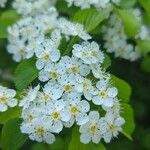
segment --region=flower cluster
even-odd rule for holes
[[[7,110],[9,106],[10,107],[15,107],[17,104],[17,100],[18,99],[14,98],[16,94],[16,91],[11,89],[9,89],[0,85],[0,112],[3,112]]]
[[[104,45],[108,53],[114,53],[115,55],[115,57],[119,57],[133,61],[137,59],[141,56],[138,47],[133,47],[135,46],[131,43],[128,43],[128,38],[124,30],[124,29],[123,25],[121,21],[117,15],[113,14],[114,15],[111,15],[107,26],[103,26],[102,31],[104,34],[103,38],[105,42]]]
[[[89,7],[93,6],[97,8],[102,8],[103,9],[109,6],[111,2],[112,2],[117,5],[119,5],[120,1],[121,0],[67,0],[65,1],[69,4],[67,5],[70,6],[74,5],[78,7],[81,7],[81,9],[91,8]]]
[[[0,8],[4,8],[7,2],[7,0],[1,0],[0,3]]]
[[[29,135],[29,138],[35,141],[48,143],[50,144],[55,141],[55,135],[61,132],[64,127],[69,128],[75,124],[79,126],[79,131],[81,134],[80,139],[82,143],[88,143],[91,141],[97,144],[103,138],[106,143],[110,142],[113,137],[117,137],[125,121],[120,115],[121,108],[118,96],[118,90],[111,82],[111,78],[110,74],[106,73],[102,65],[104,62],[105,56],[97,43],[88,41],[91,37],[84,29],[83,25],[71,22],[63,17],[59,17],[57,10],[50,4],[48,0],[41,1],[17,0],[12,4],[23,17],[13,26],[8,28],[9,37],[8,50],[9,53],[13,54],[13,59],[18,62],[23,59],[27,59],[32,57],[36,57],[36,61],[35,65],[39,72],[38,80],[40,84],[33,88],[30,88],[20,101],[19,105],[22,109],[21,117],[23,121],[21,125],[21,132]],[[79,43],[73,44],[72,51],[67,52],[60,49],[62,39],[65,38],[66,43],[69,43],[71,36],[77,36],[80,38]],[[104,5],[110,2],[109,0],[105,1],[100,1],[100,4]]]
[[[49,42],[51,46],[51,49],[57,49],[62,38],[65,36],[67,40],[68,40],[70,36],[79,36],[82,40],[87,40],[91,38],[90,35],[85,32],[83,25],[76,23],[71,22],[64,18],[58,18],[58,14],[55,8],[51,6],[48,10],[35,16],[32,16],[24,17],[15,24],[12,26],[8,28],[9,37],[8,38],[9,43],[7,47],[9,53],[13,55],[13,59],[18,62],[26,58],[26,59],[31,58],[35,53],[39,59],[38,55],[43,44],[41,43],[47,43],[45,42],[47,38],[51,40]],[[50,33],[51,37],[48,37]],[[45,52],[46,54],[46,50],[45,48]]]
[[[40,45],[44,48],[39,52],[38,57],[41,53],[41,58],[44,58],[43,53],[47,48],[47,53],[45,61],[42,59],[38,59],[36,65],[39,70],[39,80],[45,84],[41,93],[39,85],[33,89],[31,88],[25,97],[21,101],[19,105],[23,108],[22,114],[23,122],[21,126],[21,132],[28,134],[31,139],[40,142],[45,142],[50,144],[54,142],[55,138],[54,134],[60,133],[63,129],[65,127],[69,128],[75,123],[80,126],[81,142],[86,143],[92,142],[96,143],[100,142],[101,137],[107,142],[111,142],[112,137],[117,137],[118,133],[122,130],[121,126],[123,125],[125,121],[120,115],[120,106],[119,101],[117,98],[118,90],[110,84],[110,75],[105,73],[102,69],[101,65],[104,59],[104,56],[97,43],[92,41],[91,43],[86,41],[81,44],[75,44],[72,51],[73,55],[72,57],[66,56],[61,57],[55,49],[51,50],[51,45],[49,45],[50,41],[48,40]],[[92,102],[95,107],[100,107],[105,111],[105,115],[100,117],[98,111],[91,111],[90,105]],[[90,76],[95,76],[92,78],[96,80],[90,80]]]
[[[54,4],[55,0],[15,0],[13,3],[13,7],[16,9],[19,14],[27,16],[28,15],[36,15],[38,13],[44,12],[43,11],[48,9],[48,8]]]

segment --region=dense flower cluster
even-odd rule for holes
[[[17,100],[18,99],[14,98],[16,94],[16,91],[11,89],[9,89],[0,85],[0,112],[3,112],[7,110],[9,106],[10,107],[15,107],[17,104]]]
[[[115,55],[115,57],[119,57],[133,61],[139,58],[140,57],[140,53],[138,49],[138,47],[134,47],[133,44],[128,43],[128,38],[126,34],[125,33],[124,28],[121,21],[118,17],[118,16],[114,14],[110,16],[109,22],[107,26],[103,26],[102,31],[104,34],[103,38],[105,42],[104,45],[104,46],[109,53],[114,53]]]
[[[116,14],[112,14],[110,17],[107,25],[102,27],[102,31],[104,34],[103,38],[105,42],[104,45],[105,48],[108,53],[114,53],[115,55],[115,57],[119,57],[132,61],[134,61],[141,57],[140,49],[139,49],[138,45],[135,45],[135,43],[129,43],[129,39],[124,30],[124,28],[121,20]],[[147,26],[143,24],[143,22],[140,9],[134,9],[133,13],[136,17],[138,21],[142,24],[139,33],[136,35],[134,40],[150,40],[150,30]]]
[[[21,126],[21,132],[28,134],[31,139],[41,142],[45,142],[50,144],[54,142],[55,138],[54,134],[60,133],[63,129],[64,126],[69,128],[75,123],[80,126],[81,142],[86,143],[92,142],[96,143],[100,142],[100,138],[104,138],[105,142],[110,142],[113,137],[117,137],[118,132],[122,130],[121,126],[123,125],[125,121],[120,115],[120,106],[118,98],[117,99],[118,90],[110,84],[110,75],[102,71],[101,65],[104,59],[104,56],[97,43],[92,41],[91,43],[86,41],[81,44],[75,44],[72,51],[73,55],[72,57],[66,56],[61,57],[56,49],[51,50],[51,45],[49,45],[50,39],[41,44],[40,52],[37,53],[43,58],[43,52],[47,49],[46,61],[38,59],[36,65],[39,70],[39,80],[45,84],[41,92],[39,85],[33,89],[31,88],[25,97],[21,101],[19,105],[23,108],[22,114],[23,122]],[[91,111],[90,106],[91,102],[97,107],[101,107],[105,111],[105,115],[100,117],[99,111]],[[93,73],[94,79],[97,81],[90,80],[90,75],[91,77]]]
[[[0,8],[4,8],[7,2],[7,0],[0,0]]]
[[[67,5],[70,6],[74,5],[78,7],[81,7],[81,9],[91,8],[89,7],[93,6],[97,8],[102,8],[103,9],[109,6],[111,2],[115,3],[117,6],[120,2],[120,0],[67,0],[65,1],[69,4]]]
[[[43,142],[51,144],[55,141],[55,135],[61,132],[64,127],[69,128],[75,124],[79,126],[79,131],[81,134],[80,139],[82,143],[88,143],[91,141],[98,144],[103,137],[105,142],[109,143],[113,137],[117,137],[120,131],[122,131],[122,126],[126,121],[120,116],[121,106],[118,97],[118,90],[111,82],[111,78],[110,74],[105,72],[105,68],[101,67],[104,62],[105,56],[97,43],[93,41],[92,42],[88,41],[91,37],[84,29],[83,25],[69,21],[63,17],[59,17],[58,13],[54,6],[51,6],[48,0],[40,0],[36,1],[32,0],[17,0],[12,4],[23,17],[14,25],[8,28],[9,37],[8,38],[8,52],[13,54],[13,59],[18,62],[24,59],[27,59],[32,57],[36,57],[36,61],[35,65],[39,72],[38,81],[39,79],[39,85],[29,89],[19,103],[19,105],[22,109],[21,117],[23,121],[21,125],[21,129],[22,133],[28,134],[30,139],[40,142]],[[78,36],[80,39],[79,43],[73,44],[71,53],[67,52],[60,49],[61,40],[64,38],[68,44],[72,36]],[[108,0],[106,1],[97,1],[97,3],[103,5],[99,7],[105,8],[105,5],[111,1]],[[120,2],[118,1],[113,1],[114,2]]]

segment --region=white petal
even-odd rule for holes
[[[45,135],[44,136],[44,140],[47,142],[45,143],[51,144],[55,141],[55,137],[52,133],[48,132],[47,131]]]
[[[54,62],[58,61],[60,57],[60,52],[57,50],[55,50],[51,52],[51,60]]]
[[[13,99],[11,98],[7,100],[7,102],[8,106],[13,107],[17,105],[17,99]]]
[[[87,133],[88,134],[81,134],[80,139],[81,142],[85,144],[89,143],[91,140],[91,135]]]
[[[97,133],[93,135],[92,138],[92,142],[98,144],[100,142],[101,136],[99,133]]]
[[[58,132],[62,131],[63,127],[63,125],[61,121],[56,121],[58,122],[53,122],[55,123],[51,126],[51,130],[56,133],[60,133]]]
[[[93,103],[96,105],[102,105],[103,103],[103,99],[102,99],[98,96],[94,96],[92,99]]]
[[[8,107],[6,107],[8,106],[4,104],[0,104],[0,112],[2,112],[6,111]]]
[[[117,97],[118,92],[117,88],[113,87],[114,88],[108,88],[107,93],[108,91],[108,96],[113,97],[113,99],[116,95]]]
[[[79,102],[78,107],[81,112],[88,112],[90,110],[90,106],[88,102],[84,100],[83,100]]]
[[[65,112],[65,110],[61,112],[61,120],[65,122],[69,121],[71,118],[71,114],[66,110]]]
[[[80,113],[76,116],[76,120],[78,125],[82,125],[88,122],[89,120],[89,116],[88,118],[87,114],[83,114]]]

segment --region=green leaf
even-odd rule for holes
[[[111,9],[107,9],[107,8],[102,11],[98,11],[97,9],[91,8],[90,9],[80,10],[76,13],[73,19],[74,22],[76,22],[80,23],[84,25],[86,30],[89,32],[95,29],[102,21],[108,17],[110,10]]]
[[[130,37],[134,37],[140,30],[141,26],[140,22],[139,22],[131,10],[123,9],[118,9],[114,8],[114,9],[117,13],[122,21],[122,23],[123,23],[126,34]]]
[[[0,22],[1,24],[10,25],[14,24],[20,17],[15,10],[11,9],[9,10],[7,10],[2,13],[0,17]]]
[[[105,58],[103,63],[102,66],[105,70],[106,69],[110,67],[111,65],[111,61],[110,57],[106,54],[104,54]]]
[[[149,16],[150,14],[150,0],[139,0],[140,3],[143,7]]]
[[[150,73],[150,56],[145,58],[144,59],[141,64],[141,66],[142,70]]]
[[[123,80],[116,77],[117,76],[112,75],[111,78],[115,87],[118,89],[118,95],[121,100],[121,102],[128,103],[130,99],[131,93],[131,88],[129,84]]]
[[[142,41],[138,41],[138,46],[140,50],[140,51],[145,57],[150,51],[150,40],[140,40]]]
[[[2,13],[0,17],[0,38],[7,38],[7,27],[15,23],[19,18],[19,16],[15,10],[11,9],[9,10],[7,10]]]
[[[129,8],[133,7],[136,3],[137,0],[121,0],[119,6],[123,8]]]
[[[0,23],[0,38],[7,38],[7,26],[3,24]]]
[[[21,147],[25,142],[27,138],[24,134],[22,134],[20,130],[20,126],[21,122],[20,119],[16,118],[11,120],[10,120],[4,124],[3,128],[2,129],[2,149],[5,150],[19,150]]]
[[[20,116],[20,108],[18,107],[13,107],[15,108],[10,108],[5,112],[0,112],[0,124],[4,124],[5,123],[9,120]]]
[[[124,104],[126,103],[122,104],[122,110],[121,115],[125,120],[126,121],[124,125],[123,124],[123,129],[122,133],[128,138],[131,140],[132,140],[132,137],[131,136],[135,128],[134,117],[134,115],[132,107],[128,104]]]
[[[38,71],[35,66],[35,61],[37,61],[33,58],[25,60],[18,65],[15,71],[14,75],[14,79],[15,85],[18,90],[22,90],[26,88],[27,88],[28,85],[38,77]]]
[[[80,142],[80,138],[79,129],[76,127],[75,127],[72,132],[72,136],[69,146],[68,150],[106,150],[103,144],[99,143],[100,144],[95,144],[91,143],[87,144],[83,144]]]

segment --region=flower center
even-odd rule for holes
[[[97,55],[97,51],[92,51],[92,56],[96,57]]]
[[[23,55],[24,53],[24,48],[20,48],[19,50],[19,54]]]
[[[78,73],[79,73],[79,68],[77,66],[73,66],[72,68],[71,66],[70,72],[75,74]]]
[[[49,98],[49,95],[45,94],[43,96],[44,101],[47,102],[48,102]]]
[[[90,131],[93,135],[94,134],[98,131],[97,130],[96,124],[92,124],[90,127]]]
[[[50,78],[51,76],[52,80],[56,80],[58,77],[58,73],[54,71],[50,73]]]
[[[33,117],[31,114],[29,115],[27,120],[30,121],[32,121]]]
[[[5,103],[7,98],[5,96],[1,96],[0,94],[0,103]]]
[[[70,112],[74,115],[78,113],[79,111],[77,107],[78,106],[73,106],[70,108]]]
[[[83,88],[86,90],[88,90],[90,86],[88,82],[84,81],[83,84]]]
[[[84,51],[82,52],[82,56],[88,56],[90,54],[88,52]]]
[[[115,125],[114,124],[110,124],[109,126],[109,130],[110,132],[114,132],[115,128]]]
[[[35,130],[36,134],[40,135],[43,135],[44,133],[44,128],[43,127],[40,127],[36,128],[36,132]]]
[[[53,112],[52,115],[53,120],[58,120],[60,117],[60,113],[58,112]]]
[[[106,97],[107,95],[106,91],[100,91],[99,94],[100,97]]]
[[[72,90],[72,86],[70,84],[66,84],[65,86],[64,84],[64,91],[67,92],[71,92]]]
[[[49,54],[45,54],[43,58],[44,58],[45,61],[48,61],[50,57],[50,55]]]

